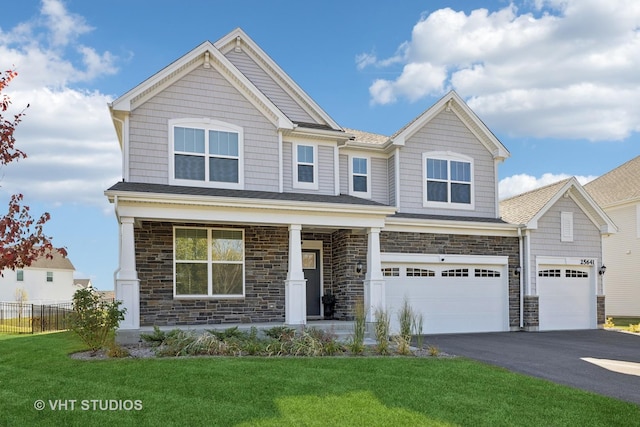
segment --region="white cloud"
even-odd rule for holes
[[[571,177],[571,175],[565,174],[560,174],[544,173],[541,177],[537,177],[526,174],[517,174],[503,179],[499,181],[499,198],[503,199],[546,186]],[[576,176],[576,178],[581,185],[583,185],[598,177],[596,176]]]
[[[402,57],[404,64],[401,75],[394,80],[378,79],[369,87],[372,104],[388,104],[402,98],[415,101],[430,95],[439,95],[454,88],[492,129],[514,135],[596,140],[621,140],[640,130],[640,111],[637,107],[640,91],[640,2],[633,0],[536,0],[532,12],[520,13],[514,4],[493,12],[481,8],[467,14],[447,8],[438,10],[426,15],[414,26],[410,40],[402,44],[391,58],[393,63]],[[360,62],[361,67],[383,67],[388,60],[369,57],[367,61]],[[533,4],[522,0],[524,6]]]
[[[109,52],[99,53],[93,48],[77,43],[78,37],[92,30],[82,17],[67,12],[63,3],[57,0],[43,0],[40,16],[28,22],[19,24],[7,32],[0,31],[0,57],[7,66],[14,66],[19,74],[11,83],[6,92],[11,98],[15,112],[31,104],[16,131],[16,147],[27,153],[27,158],[5,166],[0,173],[0,194],[5,195],[21,192],[27,201],[35,199],[53,204],[70,203],[104,207],[107,203],[102,191],[120,179],[121,159],[107,104],[112,98],[97,91],[87,91],[72,87],[74,83],[90,81],[102,75],[116,73],[116,58]]]

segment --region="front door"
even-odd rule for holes
[[[320,250],[314,249],[303,249],[302,256],[304,276],[307,281],[306,284],[306,295],[307,317],[317,317],[321,316],[321,273]]]

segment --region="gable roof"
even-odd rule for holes
[[[334,130],[343,130],[340,126],[283,70],[280,67],[269,55],[265,52],[240,28],[237,28],[232,31],[214,43],[215,48],[219,50],[222,54],[227,54],[230,50],[239,51],[244,51],[256,64],[312,117],[319,123],[298,123],[302,125],[306,124],[313,128],[319,124]],[[268,96],[267,87],[261,87],[260,82],[255,81],[256,86]]]
[[[52,258],[47,258],[45,255],[35,260],[29,267],[25,267],[25,269],[31,268],[46,269],[69,270],[75,270],[74,266],[68,258],[63,256],[58,252],[58,251],[54,250],[51,252]]]
[[[511,156],[506,148],[479,118],[456,92],[452,90],[424,112],[406,125],[389,138],[394,145],[404,145],[406,140],[422,128],[442,111],[451,111],[459,118],[488,150],[496,160],[503,160]]]
[[[629,202],[640,201],[640,155],[616,168],[585,185],[587,191],[599,205],[606,208],[610,206]]]
[[[120,122],[124,116],[138,106],[182,77],[198,67],[212,68],[219,72],[233,86],[241,93],[278,128],[285,129],[294,129],[294,124],[282,111],[243,74],[209,41],[204,42],[121,96],[108,105],[119,137],[121,138]]]
[[[597,225],[602,233],[616,233],[616,226],[584,189],[574,176],[572,177],[504,200],[500,202],[500,213],[503,220],[515,224],[522,224],[531,229],[537,229],[539,220],[562,196],[571,197],[593,223]]]

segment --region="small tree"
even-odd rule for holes
[[[125,308],[120,309],[121,301],[108,302],[101,300],[100,296],[91,289],[86,288],[76,291],[73,297],[73,311],[69,316],[69,328],[78,335],[94,354],[99,350],[107,346],[109,338],[112,337],[120,322],[124,320]]]
[[[21,322],[23,315],[24,308],[24,304],[28,299],[28,294],[26,290],[22,288],[18,288],[15,292],[15,299],[18,304],[18,310],[19,308],[18,316],[19,322]]]
[[[13,194],[10,200],[7,214],[0,216],[0,276],[5,268],[12,269],[21,268],[31,265],[33,261],[43,256],[52,258],[51,251],[56,250],[65,257],[67,253],[65,249],[54,249],[51,242],[51,238],[44,234],[43,226],[50,218],[49,213],[43,213],[38,220],[31,217],[29,207],[21,205],[23,198],[23,194]],[[10,98],[2,92],[17,74],[15,70],[0,72],[0,167],[28,156],[24,152],[16,148],[14,133],[24,114],[24,110],[14,115],[12,119],[5,118],[3,114],[8,109],[11,102]]]

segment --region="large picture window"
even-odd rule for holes
[[[424,205],[432,207],[446,207],[468,209],[473,208],[473,164],[471,159],[465,156],[446,153],[435,152],[423,154],[423,162],[425,174],[425,182]]]
[[[172,183],[187,185],[201,185],[224,188],[241,189],[243,185],[242,144],[242,129],[232,125],[215,121],[198,122],[189,120],[175,120],[170,122],[170,131],[172,138],[172,150],[170,163],[172,167]]]
[[[185,296],[238,297],[244,295],[244,230],[230,229],[188,228],[174,228],[174,258],[175,286],[174,293],[176,297]]]

